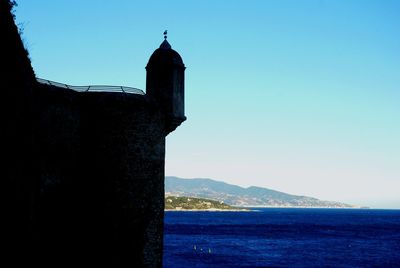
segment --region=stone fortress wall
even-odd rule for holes
[[[6,227],[3,231],[3,245],[7,248],[4,261],[13,261],[16,265],[69,266],[83,265],[117,267],[162,267],[164,196],[164,177],[165,137],[185,120],[184,111],[184,64],[178,53],[165,40],[153,54],[147,66],[147,94],[132,94],[121,92],[81,92],[37,82],[36,78],[12,17],[9,1],[0,0],[0,31],[3,47],[0,52],[2,69],[1,99],[3,127],[1,141],[3,160],[2,195],[8,202],[3,202]]]

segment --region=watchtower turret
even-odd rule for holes
[[[164,40],[161,44],[160,47],[153,52],[146,67],[147,72],[146,83],[146,93],[160,103],[167,117],[167,131],[168,133],[176,129],[186,118],[184,111],[184,76],[185,66],[181,57],[175,50],[173,50],[167,40],[166,31],[164,33]]]

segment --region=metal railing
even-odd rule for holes
[[[53,81],[40,78],[36,78],[39,83],[68,89],[73,90],[79,92],[119,92],[133,94],[145,95],[145,94],[141,89],[129,87],[121,86],[96,85],[84,86],[74,86],[61,83]]]

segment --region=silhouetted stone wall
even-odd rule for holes
[[[88,265],[100,264],[117,265],[142,265],[153,267],[161,265],[163,216],[165,137],[165,119],[157,105],[146,96],[120,93],[77,93],[42,85],[38,91],[40,103],[37,107],[38,124],[35,133],[37,140],[36,152],[40,176],[40,191],[37,198],[36,217],[37,244],[41,245],[43,251],[51,252],[49,262],[70,259],[72,265],[77,257]]]
[[[2,259],[6,267],[36,266],[43,267],[81,266],[92,267],[98,266],[115,267],[162,267],[164,197],[164,178],[165,136],[186,118],[175,118],[166,114],[162,104],[153,96],[118,93],[78,92],[38,83],[14,22],[9,1],[0,0],[0,33],[2,44],[0,51],[1,135],[0,141],[2,161],[1,171],[2,221],[5,225],[1,230]]]

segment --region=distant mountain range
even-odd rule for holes
[[[246,188],[210,179],[197,178],[195,179],[186,179],[175,177],[167,176],[165,180],[165,192],[166,196],[179,196],[203,198],[219,201],[222,201],[229,205],[243,207],[304,207],[339,208],[357,208],[357,206],[331,201],[324,201],[311,197],[293,195],[265,188],[257,187],[253,186]]]

